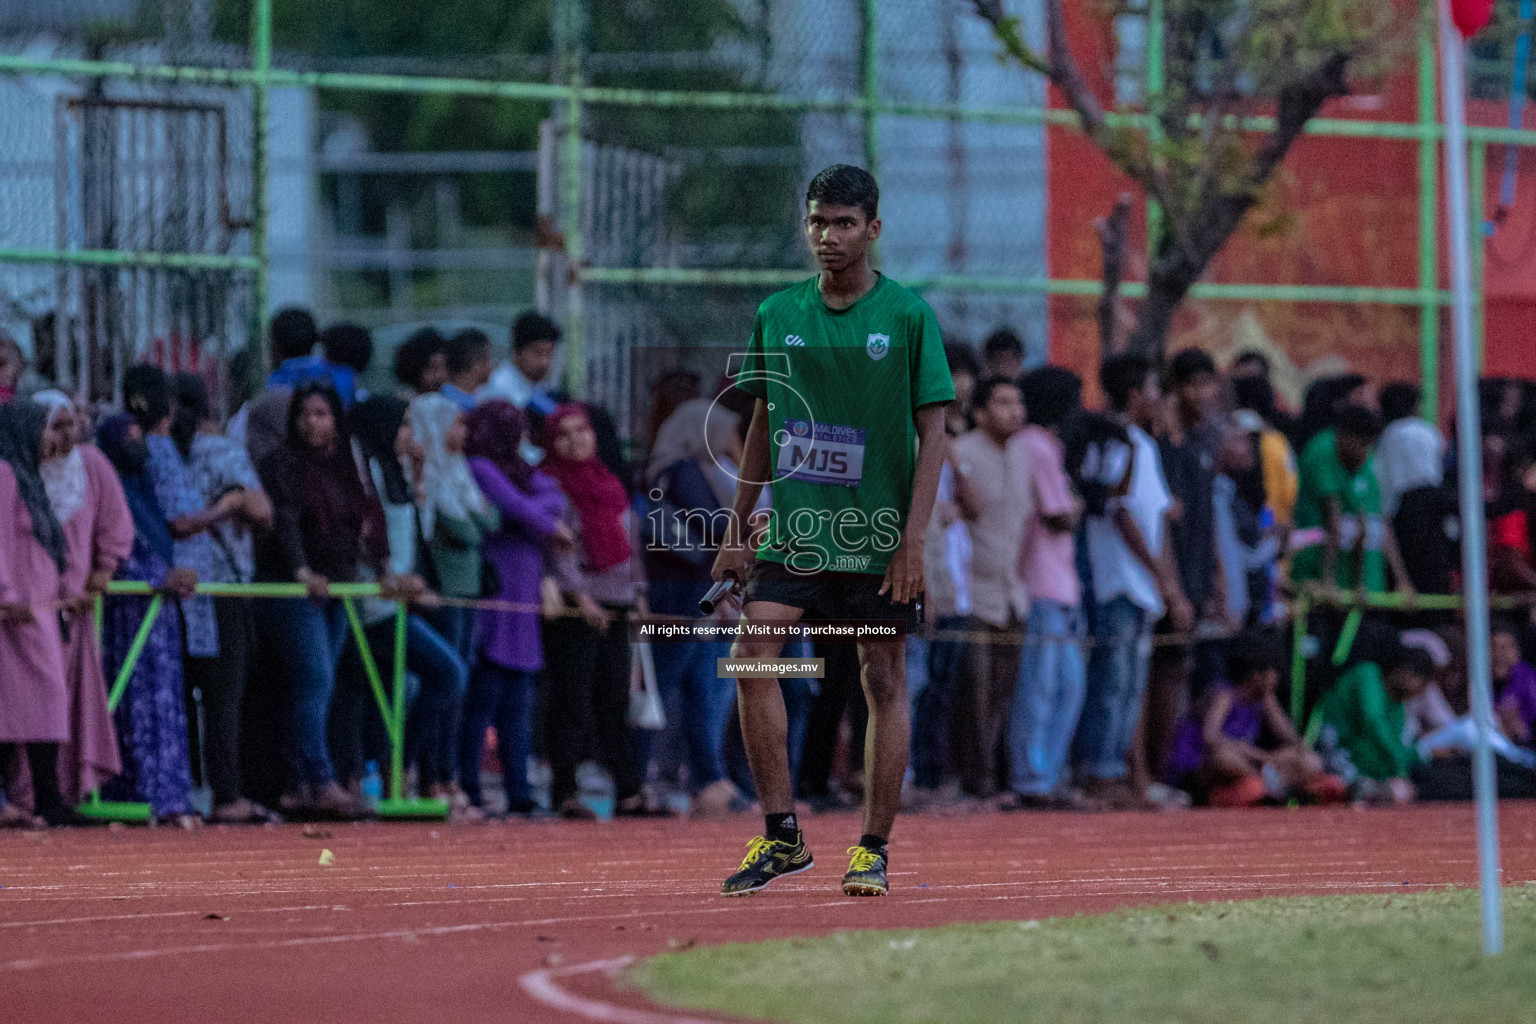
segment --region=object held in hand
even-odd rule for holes
[[[720,601],[724,599],[728,594],[739,594],[741,589],[741,582],[733,572],[724,579],[713,584],[699,603],[700,614],[707,616],[713,614]]]

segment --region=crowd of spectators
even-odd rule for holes
[[[722,380],[717,401],[697,374],[678,369],[657,380],[640,459],[630,459],[610,413],[555,389],[559,327],[534,312],[517,318],[506,362],[483,332],[419,330],[393,354],[397,392],[369,395],[370,332],[290,308],[272,319],[272,374],[223,426],[201,378],[138,364],[123,374],[121,410],[82,407],[30,371],[15,342],[0,337],[0,747],[0,825],[88,825],[76,807],[90,794],[149,804],[155,820],[183,824],[367,818],[389,748],[354,625],[375,664],[391,666],[402,604],[408,689],[403,753],[411,792],[445,801],[456,818],[597,815],[589,781],[606,778],[614,816],[746,812],[754,794],[733,712],[735,685],[715,672],[723,642],[637,643],[628,625],[637,618],[697,619],[714,549],[689,532],[729,508],[751,403]],[[1453,614],[1418,611],[1416,594],[1453,592],[1460,577],[1454,459],[1411,383],[1373,390],[1356,374],[1314,380],[1296,416],[1275,396],[1265,355],[1246,351],[1223,371],[1203,350],[1178,351],[1161,366],[1133,353],[1106,358],[1097,379],[1101,408],[1084,408],[1082,380],[1059,366],[1025,370],[1020,339],[1001,329],[981,348],[945,346],[957,398],[946,414],[951,444],[925,546],[928,616],[906,648],[913,739],[908,803],[912,808],[1101,809],[1468,798],[1470,738],[1463,635]],[[816,642],[786,653],[826,658],[826,678],[783,680],[797,795],[818,810],[857,804],[865,720],[852,645]],[[1522,382],[1488,381],[1484,389],[1484,479],[1495,590],[1536,592],[1536,404]],[[1531,618],[1498,620],[1493,639],[1501,791],[1536,796],[1536,673],[1527,662]],[[307,596],[250,600],[196,592],[202,584],[299,583]],[[1291,679],[1290,614],[1301,587],[1318,606],[1302,639],[1306,676]],[[1397,592],[1404,608],[1350,621],[1353,597]],[[332,586],[376,582],[382,594],[347,609]],[[104,596],[111,580],[144,583],[140,593]]]

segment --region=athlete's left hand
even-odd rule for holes
[[[924,548],[922,539],[905,538],[893,555],[885,574],[878,594],[883,595],[890,592],[892,602],[904,604],[916,599],[924,590]]]

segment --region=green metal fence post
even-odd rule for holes
[[[438,799],[408,800],[404,798],[404,739],[406,712],[404,704],[407,611],[403,604],[396,604],[392,694],[386,697],[381,675],[353,598],[346,596],[341,598],[358,648],[360,658],[385,724],[390,744],[390,796],[380,802],[377,812],[381,818],[408,818],[441,819],[449,817],[450,809],[445,801]]]
[[[253,371],[266,365],[269,358],[265,344],[267,317],[269,272],[268,261],[268,210],[270,102],[272,39],[272,0],[255,0],[252,7],[253,121],[251,252],[256,261],[253,284],[253,304],[252,323],[254,335],[247,343],[256,345],[262,359],[252,362]]]
[[[391,765],[390,798],[397,804],[404,802],[404,732],[406,716],[405,700],[407,639],[407,610],[404,604],[399,604],[396,609],[393,672],[393,720],[391,724]]]
[[[1438,205],[1437,135],[1426,131],[1419,140],[1418,188],[1419,210],[1418,245],[1419,260],[1418,286],[1421,293],[1436,292],[1438,283],[1437,237]],[[1421,5],[1417,60],[1417,119],[1421,129],[1438,128],[1436,100],[1436,61],[1434,39],[1434,5]],[[1420,306],[1420,353],[1423,415],[1432,422],[1439,422],[1439,366],[1438,351],[1439,303],[1425,298]]]
[[[164,595],[155,592],[136,632],[108,695],[108,713],[116,712],[164,604]],[[153,808],[147,803],[102,801],[98,789],[77,807],[77,812],[87,817],[109,821],[130,821],[147,822],[153,815]],[[102,615],[102,599],[96,601],[98,624]]]
[[[582,275],[584,255],[582,211],[583,154],[581,89],[583,85],[581,51],[584,43],[587,0],[561,0],[564,24],[558,40],[564,45],[560,60],[565,93],[562,188],[560,214],[567,263],[566,312],[564,338],[567,360],[565,368],[566,386],[572,394],[583,394],[586,372],[583,321]]]
[[[354,600],[350,597],[343,597],[342,604],[350,624],[360,659],[390,738],[392,750],[396,747],[396,727],[390,701],[385,693],[380,672],[368,641],[365,628],[357,611]]]
[[[1311,602],[1310,593],[1304,589],[1297,598],[1294,611],[1291,671],[1291,719],[1299,731],[1303,726],[1302,719],[1305,709],[1306,641]]]

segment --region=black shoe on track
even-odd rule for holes
[[[809,870],[814,866],[813,858],[804,841],[803,834],[797,833],[795,842],[791,843],[759,836],[750,841],[747,854],[738,870],[721,884],[722,897],[743,896],[762,889],[775,879]]]

